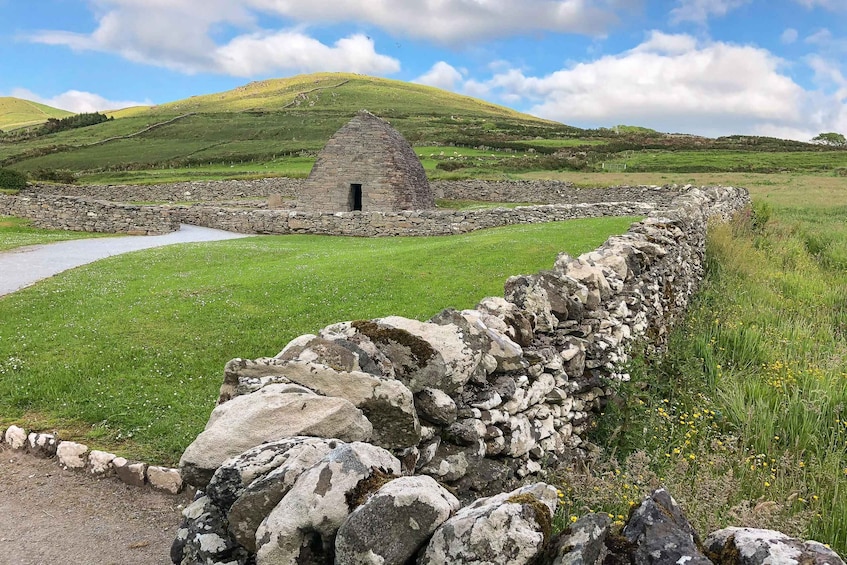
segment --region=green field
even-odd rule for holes
[[[97,234],[85,232],[73,232],[41,229],[32,227],[30,220],[0,215],[0,252],[22,246],[57,242],[74,239],[109,236],[107,234]]]
[[[0,97],[0,131],[5,130],[9,130],[36,125],[43,123],[49,118],[63,118],[73,114],[67,111],[29,101],[8,97]]]
[[[216,243],[173,246],[116,257],[76,269],[0,299],[0,423],[15,423],[41,430],[59,429],[62,436],[156,462],[175,463],[182,451],[203,428],[216,399],[224,364],[231,358],[275,355],[290,339],[339,321],[396,314],[425,320],[445,307],[468,308],[485,296],[502,295],[505,279],[514,274],[549,268],[560,251],[578,254],[594,248],[611,234],[625,231],[633,218],[607,218],[528,226],[514,226],[449,237],[364,239],[315,236],[270,236]]]

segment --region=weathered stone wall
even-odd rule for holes
[[[506,181],[462,180],[460,181],[435,181],[431,183],[437,198],[452,200],[562,204],[593,203],[616,201],[627,201],[651,203],[658,205],[665,205],[689,187],[667,186],[627,186],[595,188],[576,188],[572,183],[549,180],[512,180]]]
[[[368,211],[390,211],[427,209],[435,207],[433,195],[421,162],[407,141],[385,121],[365,111],[361,112],[331,137],[319,155],[302,190],[298,207],[305,210],[336,212],[359,210]],[[359,186],[359,202],[355,205],[351,187],[354,182]]]
[[[44,183],[32,183],[22,194],[54,194],[117,202],[210,202],[265,199],[274,194],[280,195],[287,206],[304,210],[296,201],[304,194],[306,179],[278,178],[267,178],[254,180],[198,181],[167,184],[139,185],[64,185]],[[571,204],[627,201],[651,203],[662,206],[689,188],[674,185],[662,186],[622,186],[598,188],[578,188],[567,182],[544,180],[488,181],[478,180],[445,181],[437,180],[430,183],[436,197],[451,200],[556,204]]]
[[[130,234],[135,235],[161,235],[179,229],[179,218],[168,209],[156,206],[135,206],[95,200],[84,200],[72,197],[48,195],[14,196],[0,195],[0,214],[17,216],[31,219],[36,227],[77,231]]]
[[[45,183],[32,183],[20,194],[24,195],[45,194],[53,194],[116,202],[206,202],[226,200],[249,199],[265,199],[272,194],[279,194],[285,199],[295,199],[298,192],[304,183],[303,179],[279,177],[250,180],[196,181],[162,184],[140,185],[68,185]]]
[[[459,211],[440,210],[395,212],[354,212],[326,213],[279,210],[228,208],[202,205],[186,207],[174,207],[170,211],[184,223],[243,233],[270,234],[318,234],[372,237],[391,236],[425,236],[459,234],[486,228],[518,224],[540,223],[579,218],[610,216],[642,216],[653,210],[652,205],[635,202],[612,202],[596,204],[555,205]]]
[[[461,312],[447,311],[425,323],[393,317],[365,322],[349,322],[327,327],[309,341],[297,340],[276,357],[249,362],[239,360],[227,368],[224,398],[253,391],[276,378],[310,388],[311,380],[298,374],[314,372],[301,364],[322,364],[341,383],[355,367],[374,366],[376,378],[402,382],[415,401],[406,408],[410,416],[405,443],[392,441],[382,446],[401,451],[404,458],[413,452],[414,468],[469,490],[484,490],[509,479],[538,471],[542,460],[550,460],[579,445],[591,411],[601,409],[609,381],[627,377],[616,374],[633,341],[645,337],[659,346],[700,282],[708,217],[729,214],[750,202],[746,190],[731,188],[706,188],[677,197],[672,209],[654,213],[622,235],[610,238],[599,249],[575,259],[562,254],[550,270],[534,275],[512,277],[506,282],[504,298],[484,298],[475,309]],[[357,360],[342,371],[338,357],[344,348],[357,352]],[[394,431],[401,427],[397,415],[385,420]],[[445,406],[449,417],[430,409],[432,403]],[[416,375],[435,373],[435,381]],[[266,382],[253,379],[257,376],[274,378]],[[408,358],[396,352],[409,349]],[[373,433],[378,437],[383,433],[375,426]]]

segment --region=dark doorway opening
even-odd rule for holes
[[[362,211],[362,184],[350,184],[350,203],[352,211]]]

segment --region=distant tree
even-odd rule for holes
[[[811,140],[814,143],[835,147],[843,147],[847,146],[847,139],[843,134],[832,132],[826,132],[819,134]]]
[[[53,118],[48,118],[47,122],[40,127],[37,131],[37,135],[45,135],[62,131],[89,126],[113,119],[97,112],[93,113],[82,113],[59,119]]]

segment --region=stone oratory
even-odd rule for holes
[[[419,158],[405,138],[386,121],[363,109],[349,122],[331,137],[317,159],[306,182],[306,187],[297,206],[298,210],[329,212],[363,211],[368,212],[389,212],[435,208],[434,196]]]

